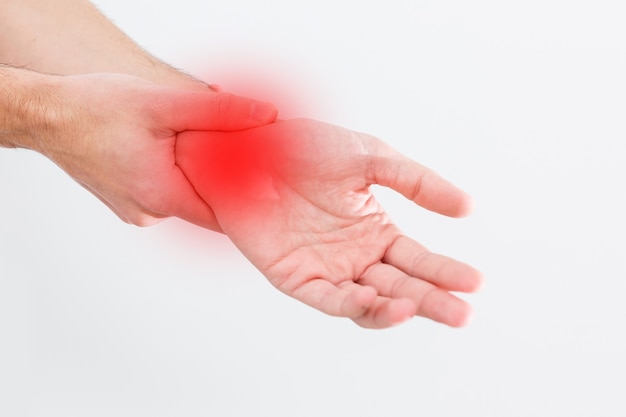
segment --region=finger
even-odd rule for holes
[[[374,289],[351,283],[354,285],[344,285],[340,287],[330,282],[320,278],[315,278],[304,283],[294,290],[290,295],[306,304],[332,316],[355,318],[362,316],[374,301],[377,295]]]
[[[172,100],[167,103],[168,108],[163,113],[167,114],[168,127],[180,132],[186,130],[198,130],[227,131],[242,130],[263,125],[274,122],[277,116],[277,110],[273,104],[254,100],[222,92],[177,92],[172,95]]]
[[[378,296],[374,302],[362,316],[352,319],[355,323],[364,328],[381,329],[395,326],[408,320],[414,316],[416,308],[415,303],[409,299],[390,299],[386,297]]]
[[[432,253],[415,241],[405,236],[399,236],[388,248],[382,260],[384,263],[394,266],[410,276],[416,277],[429,282],[436,286],[449,291],[474,292],[480,288],[483,282],[482,274],[473,267],[445,256]]]
[[[169,183],[164,188],[162,194],[163,201],[162,204],[166,215],[175,216],[199,226],[216,231],[221,232],[221,228],[212,209],[199,195],[180,168],[175,167],[172,172]]]
[[[431,170],[400,154],[376,138],[372,138],[368,143],[368,149],[370,157],[367,174],[369,182],[392,188],[417,204],[429,210],[452,217],[461,217],[470,213],[474,203],[470,196]]]
[[[412,300],[406,299],[394,300],[378,296],[375,289],[349,281],[337,286],[330,282],[323,279],[314,279],[303,284],[290,295],[295,298],[329,315],[350,318],[361,327],[379,329],[397,325],[409,319],[415,315],[416,306]]]
[[[378,291],[379,295],[394,299],[403,299],[407,298],[413,301],[416,307],[413,313],[454,327],[464,326],[471,318],[472,310],[468,303],[428,282],[408,275],[391,265],[380,263],[367,269],[358,283],[373,287]]]

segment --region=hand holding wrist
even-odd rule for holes
[[[0,132],[0,139],[5,146],[17,146],[36,150],[52,160],[84,187],[94,194],[124,221],[139,225],[150,225],[167,216],[177,216],[196,224],[215,230],[220,230],[211,209],[199,196],[175,162],[175,148],[178,133],[187,130],[241,130],[273,122],[277,116],[273,105],[222,93],[217,93],[206,90],[198,92],[161,86],[136,77],[120,74],[96,74],[64,77],[48,76],[21,70],[2,74],[6,79],[0,116],[4,132]]]

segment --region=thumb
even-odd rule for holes
[[[368,182],[388,187],[400,193],[417,204],[429,210],[451,217],[462,217],[468,215],[472,210],[473,198],[433,171],[400,154],[379,140],[372,138],[369,147],[370,157],[367,174]]]
[[[273,104],[221,92],[175,92],[170,103],[171,107],[168,118],[169,127],[178,131],[193,130],[230,131],[242,130],[260,126],[274,122],[277,117],[278,111]]]

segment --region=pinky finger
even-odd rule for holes
[[[380,329],[392,327],[400,324],[412,318],[415,314],[416,306],[414,302],[408,298],[400,299],[391,299],[379,296],[372,306],[360,317],[353,319],[354,322],[360,326],[365,328]]]
[[[304,283],[297,288],[289,295],[322,312],[332,316],[355,318],[362,316],[369,308],[377,297],[376,291],[374,288],[363,286],[350,282],[337,286],[330,282],[320,278],[316,278]]]

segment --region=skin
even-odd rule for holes
[[[151,225],[169,216],[176,216],[210,229],[220,231],[211,209],[197,194],[175,162],[174,150],[177,137],[181,132],[191,129],[216,130],[236,130],[248,128],[273,121],[277,114],[273,106],[224,93],[196,92],[161,86],[136,77],[119,74],[98,74],[60,77],[40,74],[18,69],[0,68],[1,89],[3,93],[0,99],[1,121],[0,145],[36,150],[49,158],[105,204],[124,221],[141,226]]]
[[[472,203],[469,197],[430,171],[394,151],[376,138],[314,121],[287,121],[258,128],[276,120],[276,109],[271,105],[212,91],[212,87],[173,68],[144,51],[85,0],[0,0],[0,64],[0,99],[0,146],[29,148],[47,156],[125,221],[141,226],[153,224],[168,216],[177,216],[204,227],[224,232],[278,289],[326,313],[350,318],[363,327],[384,328],[419,315],[453,326],[465,325],[471,316],[471,307],[449,291],[474,292],[481,284],[481,275],[472,267],[433,253],[398,231],[369,190],[371,183],[391,187],[424,207],[452,217],[466,215]],[[244,141],[248,154],[235,165],[224,154],[229,148],[215,144]]]
[[[199,194],[213,209],[220,226],[249,260],[281,291],[327,314],[349,318],[365,328],[387,328],[419,315],[455,327],[466,325],[471,317],[471,307],[449,291],[474,292],[482,285],[482,275],[472,267],[447,257],[429,252],[425,247],[404,235],[392,222],[370,190],[372,183],[390,187],[424,208],[449,216],[458,217],[468,214],[473,203],[469,196],[430,170],[403,156],[377,138],[312,120],[288,120],[242,132],[183,132],[177,139],[176,160]],[[223,154],[226,145],[238,152],[237,160],[245,162],[233,173],[229,164],[221,164],[215,155]],[[232,175],[239,176],[233,184]]]
[[[131,75],[163,85],[189,89],[204,90],[208,88],[207,84],[177,70],[153,56],[144,50],[112,23],[87,0],[0,0],[0,62],[15,67],[24,68],[43,73],[61,75],[72,75],[96,73],[118,73]]]
[[[123,221],[140,226],[152,225],[170,216],[177,216],[200,226],[219,231],[210,207],[200,199],[174,163],[173,152],[176,135],[183,128],[201,130],[237,130],[273,122],[277,113],[273,105],[215,92],[210,86],[171,67],[144,51],[86,0],[0,0],[0,63],[6,64],[0,71],[3,82],[0,88],[5,98],[0,146],[23,147],[37,151],[47,156],[105,204]],[[25,110],[15,107],[20,103],[36,103],[20,126],[11,129],[6,127],[22,118]],[[203,95],[183,94],[181,90],[197,91]]]

